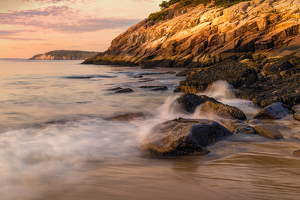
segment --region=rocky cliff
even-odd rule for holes
[[[92,57],[99,53],[97,52],[79,51],[60,50],[54,50],[56,51],[52,51],[41,54],[36,55],[29,59],[30,60],[84,60]]]
[[[207,66],[228,59],[233,59],[237,60],[250,54],[256,57],[273,57],[287,55],[292,53],[299,54],[300,42],[299,27],[300,29],[300,9],[299,11],[300,0],[255,0],[243,2],[229,7],[216,6],[213,2],[206,5],[202,4],[195,7],[190,6],[182,7],[177,3],[164,10],[161,16],[161,20],[152,20],[148,18],[130,28],[125,32],[113,40],[108,50],[92,58],[85,61],[86,64],[101,64],[132,65],[171,67],[196,67]]]

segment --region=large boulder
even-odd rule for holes
[[[234,86],[236,88],[243,86],[249,87],[256,81],[257,77],[257,71],[252,68],[250,68],[246,65],[239,62],[233,61],[226,61],[213,65],[213,66],[201,69],[195,69],[185,80],[180,82],[181,91],[195,93],[203,91],[210,85],[215,82],[219,80],[223,80]]]
[[[245,134],[255,134],[255,133],[254,129],[250,126],[248,125],[244,122],[240,120],[231,120],[227,122],[226,122],[224,126],[234,134],[244,133]]]
[[[273,139],[282,139],[283,137],[280,131],[276,129],[273,125],[269,125],[262,124],[254,126],[253,127],[253,128],[258,135],[259,135]]]
[[[227,118],[245,120],[246,118],[245,114],[239,109],[235,107],[224,104],[223,104],[219,102],[206,101],[203,105],[200,110],[201,113],[208,114],[212,114]]]
[[[277,102],[265,108],[258,113],[253,117],[256,119],[280,119],[288,115],[289,114],[289,110],[283,106],[283,104],[279,102]]]
[[[139,149],[145,150],[158,155],[169,155],[173,156],[180,155],[203,155],[209,152],[205,147],[223,138],[232,134],[230,131],[218,123],[214,121],[201,119],[184,119],[180,118],[169,121],[164,122],[153,127],[142,143]]]
[[[184,94],[178,98],[177,98],[175,102],[176,102],[181,106],[179,107],[185,111],[192,113],[195,112],[196,107],[204,103],[209,100],[213,102],[218,102],[213,98],[209,97],[205,95],[198,95],[190,93],[185,93],[187,94]]]

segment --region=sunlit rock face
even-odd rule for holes
[[[102,64],[135,65],[169,67],[182,67],[205,66],[213,64],[228,59],[237,59],[249,52],[253,53],[255,57],[268,56],[279,56],[289,54],[299,49],[300,45],[299,27],[300,23],[300,12],[299,10],[300,0],[254,0],[240,3],[227,8],[210,4],[205,6],[201,4],[196,7],[185,7],[181,8],[177,3],[163,11],[168,15],[164,15],[160,21],[152,21],[148,18],[130,28],[125,32],[113,40],[108,50],[98,55],[91,59],[86,60],[85,63]]]

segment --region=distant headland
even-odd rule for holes
[[[48,52],[47,52],[43,54],[38,54],[29,59],[30,60],[84,60],[92,57],[99,53],[99,52],[82,51],[76,50],[56,50]]]

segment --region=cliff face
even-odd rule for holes
[[[84,62],[88,64],[105,64],[155,66],[168,67],[184,67],[207,66],[228,59],[237,59],[250,53],[256,55],[257,57],[266,55],[272,57],[290,54],[294,52],[299,53],[300,45],[300,37],[299,33],[300,23],[300,9],[299,11],[300,0],[254,0],[252,1],[242,2],[227,8],[201,4],[196,7],[191,7],[179,8],[178,3],[163,11],[168,13],[163,16],[161,21],[155,22],[146,19],[132,27],[112,41],[111,45],[108,50]]]
[[[81,51],[79,51],[57,50],[56,51],[52,51],[41,54],[36,55],[29,59],[30,60],[84,60],[92,57],[99,53],[95,52]]]

